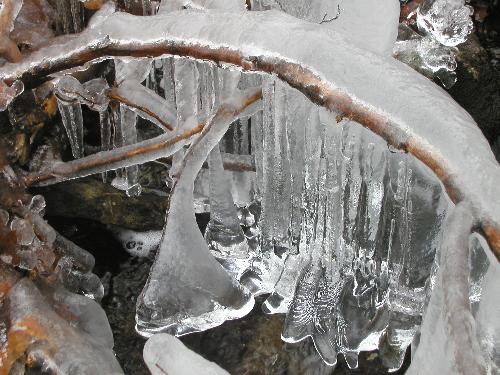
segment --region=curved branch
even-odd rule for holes
[[[500,259],[500,170],[485,138],[470,115],[453,101],[446,92],[421,75],[391,57],[381,56],[350,45],[342,36],[327,30],[320,25],[309,23],[274,11],[237,13],[184,11],[144,18],[118,13],[111,16],[103,23],[72,38],[61,39],[61,43],[38,51],[18,64],[6,64],[0,73],[0,78],[10,84],[19,78],[28,83],[57,71],[84,64],[89,61],[115,56],[152,57],[175,55],[234,65],[244,70],[273,74],[308,96],[310,100],[361,124],[381,137],[394,147],[412,154],[430,168],[442,182],[451,199],[456,203],[466,199],[472,203],[472,213],[498,259]]]

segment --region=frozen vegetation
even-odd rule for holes
[[[139,165],[159,159],[167,160],[170,202],[163,231],[140,233],[114,228],[115,235],[132,255],[145,256],[156,250],[154,265],[137,303],[136,330],[148,339],[143,357],[152,374],[228,374],[225,370],[193,353],[174,337],[205,330],[249,314],[258,295],[266,295],[263,312],[286,314],[281,339],[292,344],[309,338],[325,363],[334,367],[341,353],[352,370],[358,367],[358,353],[378,349],[384,365],[391,371],[401,368],[407,348],[412,344],[412,364],[407,374],[494,374],[499,372],[500,322],[499,273],[500,203],[500,169],[487,143],[471,117],[438,86],[418,73],[439,78],[445,87],[454,84],[456,64],[452,47],[465,41],[472,28],[471,9],[460,0],[423,0],[416,15],[419,32],[399,22],[400,9],[398,0],[264,0],[247,2],[236,0],[125,1],[120,12],[112,1],[102,2],[86,27],[81,23],[82,7],[95,2],[80,0],[84,3],[56,1],[64,33],[82,32],[76,35],[64,35],[17,61],[9,54],[0,69],[0,109],[6,109],[15,97],[43,76],[55,97],[74,160],[63,162],[38,152],[31,172],[22,176],[0,163],[6,191],[21,177],[25,185],[47,185],[96,173],[130,197],[140,196]],[[62,374],[118,374],[122,372],[112,352],[113,340],[106,318],[98,303],[104,292],[99,280],[92,272],[94,257],[54,231],[43,219],[44,197],[34,195],[9,206],[0,199],[0,233],[15,233],[16,243],[1,254],[7,303],[0,306],[8,329],[16,333],[28,324],[39,342],[55,335],[51,346],[28,346],[24,349],[47,368]],[[97,153],[86,155],[82,107],[98,112],[101,144]],[[81,83],[76,73],[108,59],[115,75],[112,81],[99,76]],[[11,10],[6,0],[1,5],[10,32],[23,15],[22,0]],[[54,272],[49,281],[27,280],[3,263],[28,271]],[[201,234],[194,215],[210,211],[210,222]],[[147,138],[137,126],[142,117],[158,132]],[[9,367],[20,366],[16,353],[8,353]]]

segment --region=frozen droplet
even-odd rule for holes
[[[33,196],[31,201],[29,205],[29,209],[34,212],[42,216],[43,216],[43,212],[46,206],[45,198],[41,195],[36,195],[34,196]]]
[[[438,41],[442,44],[448,46],[455,46],[465,41],[473,29],[473,24],[472,20],[473,8],[465,4],[465,0],[424,0],[420,5],[417,12],[417,23],[420,29],[432,35]]]
[[[11,223],[11,229],[16,232],[16,234],[19,244],[27,246],[31,245],[34,239],[35,235],[32,224],[28,220],[18,218],[14,218]]]

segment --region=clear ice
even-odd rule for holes
[[[492,284],[494,277],[498,283],[499,265],[484,240],[478,236],[469,234],[473,224],[473,220],[468,202],[461,202],[450,210],[443,233],[443,239],[438,253],[431,281],[432,291],[419,333],[412,345],[412,362],[407,374],[411,375],[422,374],[497,374],[500,367],[500,357],[498,351],[500,336],[500,309],[498,294],[493,295]]]
[[[417,12],[417,22],[420,29],[432,35],[437,41],[446,46],[455,46],[464,42],[473,29],[472,15],[473,9],[471,6],[467,5],[465,0],[424,0],[420,5]]]
[[[205,359],[201,356],[188,348],[176,337],[166,334],[157,334],[149,338],[144,347],[143,354],[144,360],[152,375],[162,375],[166,374],[179,375],[193,375],[197,374],[214,375],[229,375],[229,373],[221,368],[216,364]]]
[[[142,335],[153,336],[145,347],[145,360],[154,373],[165,362],[165,369],[176,368],[178,356],[211,369],[183,349],[176,339],[157,332],[181,335],[210,328],[249,313],[256,295],[268,294],[263,307],[267,313],[286,313],[282,336],[287,343],[311,339],[325,363],[333,366],[341,353],[350,368],[357,368],[359,351],[378,349],[383,362],[391,371],[400,368],[408,345],[413,342],[414,356],[410,374],[499,372],[499,300],[495,288],[499,273],[496,260],[472,261],[470,293],[467,278],[467,255],[464,250],[471,241],[472,254],[480,253],[485,246],[478,237],[468,238],[473,221],[464,205],[452,206],[437,178],[419,161],[390,147],[359,124],[312,104],[307,98],[275,78],[224,70],[212,63],[162,56],[159,60],[115,58],[116,93],[134,105],[108,103],[106,81],[97,79],[83,84],[66,75],[56,81],[57,101],[75,158],[83,157],[82,103],[99,112],[103,151],[122,146],[117,155],[138,141],[137,116],[146,118],[164,131],[173,130],[141,145],[168,141],[200,123],[209,123],[201,134],[150,155],[105,167],[118,170],[113,185],[134,196],[140,192],[137,164],[172,155],[170,175],[174,182],[164,232],[142,235],[121,231],[117,234],[131,253],[144,256],[160,242],[154,265],[137,304],[136,328]],[[158,16],[135,24],[156,27],[168,37],[241,48],[245,57],[269,53],[290,56],[374,110],[408,126],[408,137],[433,141],[453,173],[465,167],[463,184],[475,194],[483,180],[490,185],[484,190],[491,193],[498,176],[476,179],[472,166],[493,158],[470,117],[439,90],[390,58],[397,35],[398,1],[339,1],[264,0],[252,2],[256,10],[278,9],[304,21],[272,11],[246,17],[250,25],[243,26],[229,19],[244,8],[244,1],[196,0],[162,2]],[[456,64],[451,47],[463,42],[471,30],[470,9],[461,1],[424,0],[416,18],[426,37],[407,36],[396,43],[396,57],[431,74],[454,70]],[[91,271],[94,258],[60,236],[45,230],[39,202],[33,202],[25,216],[13,218],[0,210],[0,223],[16,233],[19,239],[20,268],[31,270],[36,266],[32,248],[41,242],[52,243],[65,255],[57,263],[58,275],[67,289],[100,300],[104,289]],[[263,87],[263,110],[243,116],[228,131],[229,119],[212,114],[220,104],[238,99],[234,88]],[[109,2],[90,25],[98,34],[122,37],[129,15],[113,15]],[[74,0],[66,4],[58,0],[64,32],[78,31],[82,4]],[[96,357],[109,356],[112,344],[106,327],[89,320],[81,324],[102,342]],[[455,118],[460,139],[447,148],[445,111]],[[210,210],[210,221],[204,236],[198,229],[194,211]],[[2,98],[12,99],[23,88],[1,84]],[[489,215],[499,206],[484,196],[478,209]],[[301,38],[323,48],[323,60],[297,40]],[[146,42],[157,42],[144,26],[132,31]],[[427,110],[417,114],[406,107],[412,100]],[[187,23],[180,14],[168,15],[184,7],[191,9]],[[227,171],[225,165],[241,167],[243,161],[252,171]],[[37,286],[21,285],[20,289],[36,297]],[[152,1],[144,1],[144,14],[153,14]],[[381,66],[391,73],[391,79],[375,74]],[[200,12],[203,8],[223,9],[234,13]],[[471,348],[463,358],[457,358],[457,348]],[[204,195],[207,199],[195,209],[196,194]],[[394,97],[404,86],[406,99]],[[95,347],[84,342],[87,351],[94,355]],[[109,373],[118,372],[112,358]],[[280,32],[290,34],[277,42]]]
[[[181,335],[210,328],[221,324],[228,319],[234,319],[245,315],[253,308],[254,300],[250,292],[238,284],[236,280],[224,270],[211,254],[207,244],[198,228],[195,217],[193,192],[195,178],[209,154],[228,128],[231,120],[217,114],[210,119],[203,132],[193,141],[183,157],[175,174],[176,181],[171,193],[170,203],[162,238],[151,272],[137,303],[136,328],[142,334],[148,336],[158,332],[166,332],[177,335]]]

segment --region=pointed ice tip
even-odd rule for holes
[[[343,353],[345,360],[350,370],[359,368],[358,367],[358,353],[356,352],[346,352],[344,353]]]
[[[314,334],[312,337],[314,345],[318,353],[323,361],[329,366],[336,366],[337,362],[337,352],[335,348],[335,337],[332,338],[328,336],[328,333],[324,333],[322,334]]]

